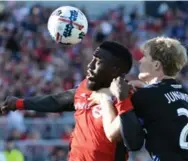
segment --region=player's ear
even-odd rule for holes
[[[152,62],[155,64],[153,64],[155,69],[158,70],[161,66],[161,62],[157,60],[157,61]]]

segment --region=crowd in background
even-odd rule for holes
[[[51,39],[46,26],[49,16],[54,9],[52,8],[36,5],[29,7],[23,4],[8,3],[6,6],[0,6],[0,101],[2,101],[9,95],[13,95],[19,97],[24,97],[55,93],[72,88],[79,84],[84,77],[87,64],[91,59],[94,50],[103,40],[115,40],[127,46],[132,52],[135,62],[131,72],[127,75],[127,79],[137,79],[138,70],[137,65],[137,61],[142,55],[139,49],[140,45],[146,40],[153,37],[161,35],[173,37],[180,39],[185,45],[188,44],[188,12],[179,8],[169,8],[166,4],[162,4],[158,9],[158,16],[154,18],[148,15],[139,15],[137,12],[137,6],[135,6],[129,14],[125,14],[126,8],[122,7],[113,8],[108,10],[95,20],[88,16],[89,24],[89,28],[88,33],[81,43],[70,47],[57,44]],[[68,113],[48,114],[32,112],[10,112],[0,123],[1,128],[0,133],[1,139],[18,140],[22,140],[57,139],[57,138],[68,141],[74,124],[72,113]],[[45,159],[51,161],[65,161],[67,149],[63,147],[56,147],[54,148],[48,148],[48,154]],[[188,90],[188,67],[187,65],[178,76],[178,78]],[[57,119],[66,120],[70,126],[63,126],[58,123]],[[80,8],[87,16],[87,8]],[[37,161],[43,159],[39,157],[31,161]],[[46,122],[41,120],[40,118],[53,121]],[[32,148],[29,150],[37,152],[37,149],[33,150]],[[27,120],[25,118],[32,118],[32,120]],[[29,160],[26,155],[25,158]]]

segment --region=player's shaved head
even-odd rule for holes
[[[107,51],[117,58],[122,61],[127,68],[127,72],[126,70],[125,73],[129,72],[130,68],[131,70],[132,64],[132,55],[128,48],[114,41],[106,41],[102,43],[99,47]]]
[[[93,55],[93,59],[91,61],[88,65],[88,75],[87,77],[89,81],[88,82],[88,88],[92,90],[97,90],[101,88],[108,87],[113,79],[125,73],[128,73],[131,68],[132,64],[132,57],[131,53],[127,48],[120,44],[116,42],[112,41],[105,41],[97,48]]]

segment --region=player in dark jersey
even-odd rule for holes
[[[187,62],[187,55],[186,50],[180,42],[175,39],[160,37],[149,40],[145,44],[142,50],[144,55],[140,62],[140,71],[139,78],[144,82],[140,82],[145,84],[144,88],[138,89],[133,95],[131,99],[136,113],[137,115],[142,121],[147,134],[146,137],[146,147],[154,161],[188,161],[188,95],[186,90],[175,79],[177,74]],[[115,96],[118,97],[124,95],[125,99],[127,96],[127,91],[123,90],[126,85],[125,81],[115,81],[113,88],[111,88],[112,93],[116,92]],[[125,139],[124,140],[129,139],[126,133],[126,129],[121,131],[125,131],[123,135]],[[102,99],[103,103],[108,100]],[[107,105],[111,108],[112,108],[112,105]],[[128,117],[126,121],[130,120]]]
[[[132,100],[136,112],[139,117],[143,119],[145,127],[147,131],[147,136],[146,147],[151,154],[153,160],[168,161],[179,161],[188,160],[188,136],[187,138],[188,130],[188,108],[187,93],[185,89],[175,79],[177,74],[187,62],[187,56],[186,49],[182,46],[180,42],[174,39],[161,37],[149,40],[143,47],[144,57],[140,61],[140,71],[139,78],[149,85],[139,90],[133,95]]]
[[[73,137],[71,140],[70,161],[101,161],[99,160],[111,161],[116,160],[121,161],[125,161],[125,153],[123,144],[118,143],[119,135],[116,139],[110,140],[106,137],[106,133],[103,129],[103,124],[102,117],[101,106],[95,105],[89,106],[90,101],[88,99],[92,93],[92,91],[96,91],[102,88],[109,87],[112,79],[117,77],[128,72],[132,65],[132,59],[131,54],[128,49],[117,43],[108,41],[101,44],[94,53],[92,61],[88,64],[88,76],[77,88],[57,94],[45,96],[40,96],[22,99],[20,99],[13,97],[8,97],[7,99],[1,107],[2,112],[19,109],[20,110],[33,110],[41,112],[50,112],[75,111],[75,119],[76,123],[75,128],[73,133]],[[129,150],[136,150],[141,148],[143,141],[144,137],[142,129],[136,117],[132,111],[132,105],[130,101],[124,101],[118,102],[111,100],[116,110],[116,115],[118,115],[123,119],[127,110],[131,115],[132,119],[129,123],[131,128],[129,135],[132,136],[132,141],[127,143]],[[121,150],[118,154],[116,150]],[[127,105],[122,107],[121,104]],[[117,144],[122,145],[120,148]]]

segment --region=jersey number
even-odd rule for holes
[[[187,140],[188,132],[188,123],[187,123],[182,130],[180,134],[179,143],[180,147],[183,149],[187,149],[188,151],[188,142],[185,140]],[[178,116],[186,116],[188,119],[188,110],[184,108],[180,108],[178,109],[177,110]]]

